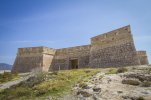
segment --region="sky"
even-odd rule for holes
[[[13,64],[15,59],[18,48],[26,47],[41,46],[46,46],[52,48],[61,48],[82,45],[90,44],[90,38],[97,35],[128,25],[131,25],[131,28],[135,43],[136,49],[139,50],[146,50],[149,57],[149,61],[151,62],[151,13],[151,0],[0,0],[0,62],[3,63]]]

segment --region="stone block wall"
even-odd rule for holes
[[[56,50],[45,47],[32,47],[30,48],[19,48],[18,51],[17,56],[14,63],[13,67],[12,72],[29,72],[33,70],[38,69],[44,71],[48,71],[52,61],[53,57],[55,53],[55,51]]]
[[[126,26],[116,30],[114,30],[110,32],[91,38],[91,42],[90,59],[90,66],[97,68],[100,67],[115,67],[124,66],[135,65],[139,65],[140,63],[138,58],[137,55],[133,40],[132,34],[131,33],[130,26]]]
[[[137,55],[140,61],[140,64],[143,65],[148,65],[149,64],[148,59],[146,52],[147,51],[137,51]]]
[[[45,47],[39,47],[23,48],[19,48],[18,51],[13,67],[12,72],[28,72],[33,70],[34,69],[39,69],[43,71],[54,70],[64,70],[76,68],[84,68],[89,67],[93,68],[108,67],[117,67],[128,66],[144,64],[148,64],[148,59],[145,51],[136,51],[133,39],[131,32],[130,26],[126,26],[97,36],[91,38],[91,44],[89,45],[79,46],[67,48],[58,49],[54,49]]]
[[[88,45],[83,46],[72,47],[68,48],[58,49],[57,48],[55,56],[53,60],[53,62],[50,68],[50,70],[57,70],[61,69],[59,70],[71,69],[71,65],[70,60],[75,59],[79,60],[78,61],[78,68],[83,68],[89,66],[89,61],[90,47],[92,46]]]

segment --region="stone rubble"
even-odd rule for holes
[[[143,82],[151,82],[150,77],[151,79],[151,73],[148,74],[142,74],[142,72],[146,73],[146,70],[147,72],[149,68],[150,67],[140,68],[144,66],[141,66],[137,68],[132,70],[129,72],[122,73],[116,74],[106,74],[101,72],[92,77],[88,82],[85,82],[89,88],[82,89],[82,88],[77,85],[73,88],[74,93],[75,91],[74,98],[77,98],[71,100],[151,100],[151,89],[150,85],[147,87],[142,86]],[[134,73],[138,70],[140,71],[140,73]],[[127,80],[124,84],[122,83],[126,80]],[[141,69],[141,71],[139,70]],[[129,82],[130,80],[130,84]],[[134,71],[135,69],[135,72]]]

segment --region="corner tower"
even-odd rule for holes
[[[137,55],[140,61],[140,64],[143,65],[148,65],[149,63],[146,51],[137,51]]]
[[[14,63],[13,67],[12,72],[29,72],[35,69],[37,69],[43,71],[48,71],[50,66],[55,53],[55,49],[51,49],[46,47],[31,47],[29,48],[19,48],[18,51],[17,56]]]
[[[121,28],[120,28],[104,34],[96,36],[92,38],[91,37],[91,42],[90,59],[90,66],[98,68],[99,67],[114,67],[127,66],[136,65],[140,65],[140,62],[137,56],[137,54],[134,43],[132,33],[131,35],[131,31],[130,26],[126,26]]]

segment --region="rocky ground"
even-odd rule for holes
[[[128,71],[124,73],[112,74],[105,73],[105,69],[102,73],[102,71],[89,79],[82,83],[77,84],[74,88],[73,86],[73,92],[69,95],[68,95],[63,98],[60,99],[63,100],[151,100],[151,66],[149,65],[145,65],[143,66],[127,67]]]
[[[34,93],[31,91],[35,91],[36,88],[40,89],[38,93],[42,93],[46,90],[49,90],[45,92],[47,93],[51,90],[52,84],[51,86],[52,83],[55,88],[56,89],[63,89],[61,84],[65,84],[64,85],[63,87],[67,87],[69,85],[73,86],[71,91],[70,93],[68,92],[60,97],[55,97],[55,99],[52,95],[40,98],[40,95],[37,99],[37,97],[33,98],[28,95],[26,96],[29,96],[30,100],[151,100],[151,65],[143,65],[139,66],[132,66],[124,68],[102,68],[94,70],[89,69],[73,70],[69,70],[60,72],[48,73],[50,77],[50,80],[48,80],[43,81],[33,87],[28,87],[28,85],[33,85],[30,83],[34,83],[38,81],[37,80],[33,73],[28,74],[20,74],[20,79],[15,81],[11,81],[0,85],[0,90],[2,89],[6,89],[6,91],[1,93],[2,96],[5,96],[5,99],[2,100],[11,100],[6,97],[11,97],[13,92],[16,93],[13,100],[27,100],[24,98],[25,99],[21,99],[19,98],[25,96],[26,98],[25,94],[29,94],[28,92]],[[81,77],[82,74],[84,77],[78,81],[75,81],[74,84],[69,84],[72,78],[75,79]],[[21,87],[21,85],[16,86],[17,84],[21,82],[21,80],[24,87],[24,85],[29,88],[28,89],[23,87]],[[24,93],[21,96],[17,93]],[[70,78],[68,80],[68,82],[66,78]],[[61,85],[61,87],[59,88],[57,87]],[[11,89],[7,89],[5,88],[10,88]],[[54,91],[51,92],[55,93]],[[53,79],[55,80],[51,81]],[[27,90],[30,89],[30,91]],[[9,94],[11,95],[6,95]]]

